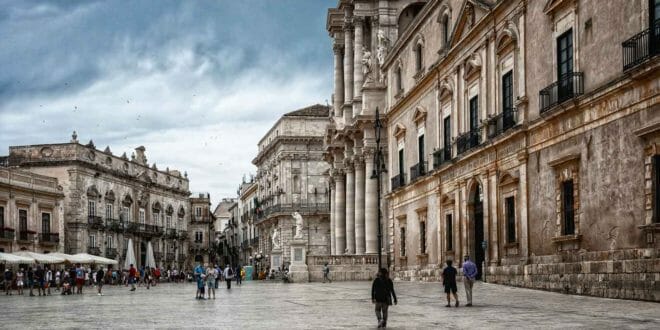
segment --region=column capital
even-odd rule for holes
[[[364,157],[360,155],[356,155],[355,157],[354,155],[354,167],[357,169],[359,167],[361,168],[364,164]]]
[[[344,46],[343,44],[335,43],[333,45],[333,51],[335,55],[342,55],[344,52]]]
[[[371,16],[371,23],[372,27],[376,28],[378,26],[379,20],[379,16],[377,15],[373,15],[375,16]]]
[[[334,181],[337,182],[344,182],[345,178],[344,177],[345,172],[343,170],[339,169],[336,169],[332,171],[332,176]]]
[[[346,18],[344,21],[343,26],[344,33],[345,32],[352,32],[354,28],[353,21],[353,19]]]
[[[365,21],[365,17],[361,16],[354,16],[353,18],[353,22],[355,27],[360,27],[361,29]]]
[[[348,160],[347,158],[345,161],[344,159],[344,163],[345,169],[343,170],[347,173],[353,173],[354,169],[354,164],[353,160]]]

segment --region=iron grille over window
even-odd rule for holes
[[[562,190],[563,212],[563,235],[575,235],[574,210],[574,187],[573,180],[567,180],[562,183]]]

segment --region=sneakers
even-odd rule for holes
[[[102,296],[102,294],[101,293],[97,293],[98,296]]]
[[[450,307],[452,306],[448,303],[448,304],[444,306],[446,307]]]

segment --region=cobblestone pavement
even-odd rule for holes
[[[92,288],[86,288],[85,295],[38,297],[0,296],[1,329],[32,328],[181,328],[266,329],[375,328],[376,322],[370,298],[370,282],[337,282],[330,284],[313,283],[307,284],[287,284],[271,282],[245,282],[241,287],[232,286],[232,290],[218,289],[216,300],[194,300],[194,284],[163,284],[147,291],[144,287],[130,293],[126,287],[104,287],[105,296],[97,296]],[[524,328],[561,329],[589,328],[594,329],[660,329],[660,304],[654,303],[575,296],[480,283],[474,284],[475,307],[446,308],[444,297],[439,283],[423,283],[395,282],[395,288],[399,297],[399,305],[390,309],[389,328],[410,329],[428,328],[473,329],[520,329]],[[459,298],[464,300],[464,293],[459,282]]]

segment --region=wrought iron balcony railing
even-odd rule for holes
[[[178,239],[181,240],[187,240],[188,235],[187,231],[183,230],[180,230],[178,234]]]
[[[166,256],[166,261],[174,261],[175,259],[175,253],[167,253]]]
[[[88,215],[88,225],[92,228],[103,228],[104,225],[103,218],[99,216],[92,215]]]
[[[125,222],[121,220],[109,218],[105,218],[105,226],[110,230],[116,232],[121,232],[125,230],[127,226]]]
[[[517,122],[517,112],[516,108],[506,108],[500,113],[493,117],[488,120],[487,125],[487,131],[489,139],[495,138],[515,126]]]
[[[165,234],[166,238],[173,239],[177,239],[177,234],[175,229],[169,228],[168,227]]]
[[[427,173],[427,166],[425,161],[421,162],[414,165],[410,168],[410,173],[411,181],[413,181],[417,179],[426,175]]]
[[[60,239],[59,237],[59,233],[40,233],[39,235],[39,239],[40,243],[45,244],[55,244],[59,243]]]
[[[470,131],[461,135],[457,137],[456,141],[457,147],[457,152],[459,155],[464,153],[480,145],[481,141],[481,132],[478,128],[474,130]]]
[[[158,261],[162,259],[163,257],[163,253],[161,252],[154,252],[154,259]]]
[[[583,74],[582,72],[572,72],[564,75],[557,81],[553,83],[539,92],[540,112],[542,114],[553,108],[555,106],[563,102],[583,94],[584,93]]]
[[[405,185],[405,174],[399,174],[391,178],[391,190],[393,191]]]
[[[88,246],[87,250],[89,254],[96,255],[96,256],[100,256],[101,252],[101,249],[99,247],[95,246]]]
[[[115,259],[118,253],[117,249],[115,248],[106,248],[105,251],[105,257],[112,259]]]
[[[18,241],[25,242],[33,242],[35,237],[35,233],[31,231],[19,231],[18,237]]]
[[[0,228],[0,240],[14,240],[15,236],[15,230],[12,228],[4,227],[6,228]]]
[[[646,29],[622,43],[623,59],[623,70],[625,71],[635,67],[658,54],[660,46],[660,19],[655,21],[652,28]]]
[[[451,148],[443,148],[438,150],[437,150],[433,153],[434,163],[434,169],[440,168],[439,167],[443,164],[449,162],[451,159]]]
[[[301,203],[281,204],[277,204],[266,207],[262,210],[256,211],[257,217],[257,221],[262,221],[268,218],[269,216],[280,213],[286,213],[290,214],[297,211],[302,215],[309,215],[328,212],[330,211],[329,203],[323,203],[305,201]]]

